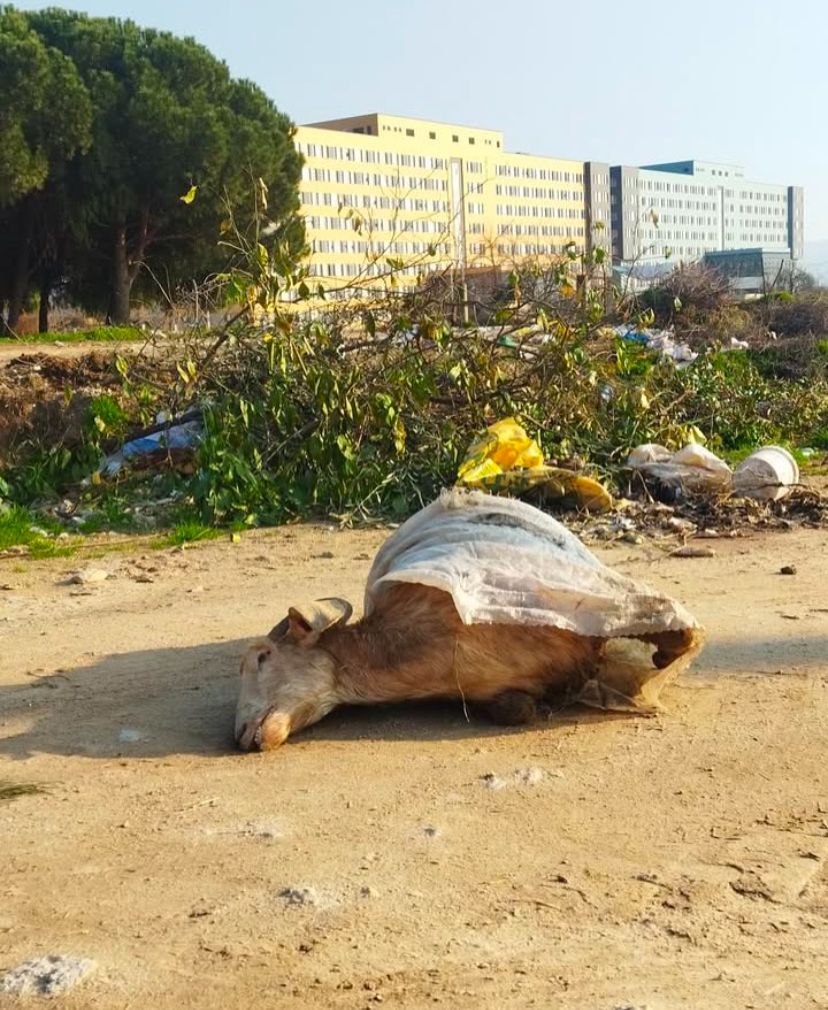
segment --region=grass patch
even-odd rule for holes
[[[28,334],[19,338],[13,342],[40,344],[48,343],[111,342],[137,341],[146,338],[146,334],[140,329],[129,326],[102,326],[91,329],[68,332],[50,332],[39,334]]]
[[[19,546],[27,547],[30,555],[35,558],[68,556],[74,552],[76,546],[60,541],[56,541],[51,535],[61,531],[60,525],[47,517],[39,516],[27,509],[20,506],[12,506],[4,511],[0,511],[0,551]]]
[[[28,795],[44,794],[48,791],[42,786],[32,783],[11,783],[0,779],[0,802],[8,801]]]
[[[216,538],[221,535],[221,530],[204,525],[196,520],[185,520],[176,524],[159,543],[160,547],[179,546],[189,543]]]

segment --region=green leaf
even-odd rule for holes
[[[198,185],[192,185],[186,193],[178,198],[183,203],[188,205],[193,203],[196,197],[198,189]]]

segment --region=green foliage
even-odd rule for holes
[[[794,442],[806,438],[827,412],[828,387],[764,379],[748,352],[705,353],[683,370],[632,342],[617,341],[611,358],[577,335],[553,336],[531,356],[475,331],[442,331],[434,344],[385,342],[380,349],[351,353],[331,331],[318,325],[275,334],[235,352],[234,381],[222,375],[223,389],[211,387],[207,429],[191,491],[205,521],[259,523],[323,513],[349,519],[368,515],[405,516],[455,480],[458,465],[474,433],[501,416],[515,415],[540,439],[548,458],[564,458],[574,453],[588,459],[601,475],[611,479],[632,447],[652,440],[674,448],[703,436],[715,450],[731,452],[782,439]]]
[[[809,439],[809,444],[814,448],[826,451],[828,452],[828,424],[826,426],[816,430],[812,433]]]
[[[0,97],[0,122],[5,132],[0,158],[0,205],[9,204],[0,226],[0,277],[20,277],[19,291],[0,291],[11,300],[8,326],[13,329],[26,296],[39,287],[42,300],[60,282],[78,304],[126,323],[133,295],[157,298],[227,267],[228,253],[215,239],[230,210],[240,216],[252,180],[261,179],[268,190],[270,218],[293,236],[295,255],[304,245],[297,191],[301,162],[292,141],[292,124],[253,83],[231,79],[227,67],[196,42],[112,18],[98,18],[53,8],[28,13],[0,10]]]
[[[90,97],[73,62],[56,48],[47,44],[31,27],[26,15],[8,7],[0,7],[0,136],[0,208],[7,207],[28,194],[43,187],[51,174],[78,152],[88,148],[91,138],[92,106]]]
[[[130,419],[118,400],[109,393],[93,398],[86,408],[79,441],[67,446],[61,441],[45,445],[26,439],[16,450],[17,464],[3,476],[6,497],[19,504],[25,504],[51,497],[70,486],[78,486],[96,470],[104,453],[104,445],[120,439],[126,432]],[[71,391],[67,391],[67,403],[72,401]]]

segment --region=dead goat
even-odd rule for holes
[[[338,598],[318,601],[309,607],[295,608],[264,638],[251,643],[242,660],[235,735],[241,749],[271,750],[339,705],[385,703],[434,698],[456,698],[478,706],[497,722],[516,724],[532,721],[538,702],[555,695],[602,707],[647,711],[663,685],[685,667],[702,644],[702,631],[688,613],[673,600],[604,567],[563,525],[523,503],[472,493],[450,492],[404,524],[380,549],[369,576],[365,617],[351,624],[352,605]]]

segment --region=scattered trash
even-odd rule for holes
[[[728,348],[723,348],[723,350],[749,350],[750,345],[747,341],[741,340],[735,337],[731,337]]]
[[[627,466],[638,472],[652,484],[655,493],[659,500],[673,502],[685,494],[722,494],[731,491],[732,472],[729,465],[701,445],[691,443],[672,455],[665,447],[655,444],[645,444],[637,447],[628,455]]]
[[[677,343],[672,330],[654,330],[646,328],[639,329],[629,326],[622,325],[613,328],[614,333],[623,339],[642,344],[650,350],[655,351],[672,360],[680,367],[694,361],[699,355],[686,344]]]
[[[799,482],[799,471],[796,461],[788,451],[778,446],[766,446],[753,453],[733,470],[722,460],[703,446],[691,443],[672,455],[664,446],[647,442],[632,450],[627,459],[627,466],[641,475],[658,501],[672,504],[688,495],[734,495],[762,501],[778,500],[789,494],[792,487]]]
[[[666,520],[667,526],[679,533],[688,535],[694,533],[696,529],[695,523],[687,519],[675,516],[671,516]]]
[[[629,455],[627,461],[627,465],[635,468],[639,468],[651,463],[669,462],[673,453],[665,447],[655,443],[645,443],[633,449]]]
[[[187,451],[191,453],[201,442],[204,432],[200,411],[194,409],[175,422],[170,423],[165,414],[158,413],[155,426],[146,432],[124,444],[119,450],[107,456],[97,473],[101,476],[109,477],[117,475],[127,463],[140,459],[150,460],[159,456],[164,457],[174,451]]]
[[[791,487],[799,482],[799,469],[795,459],[787,450],[779,446],[771,445],[759,449],[742,462],[735,470],[733,476],[733,488],[736,494],[761,500],[777,500],[789,494]]]
[[[458,472],[458,483],[470,488],[494,491],[526,491],[533,488],[539,488],[545,500],[551,500],[592,511],[600,511],[612,507],[612,498],[601,484],[572,470],[544,465],[541,448],[512,417],[494,423],[471,444]]]
[[[70,990],[97,967],[95,962],[89,959],[70,955],[48,955],[29,960],[10,970],[0,978],[0,993],[19,996],[36,995],[46,997],[52,997],[62,995]]]

